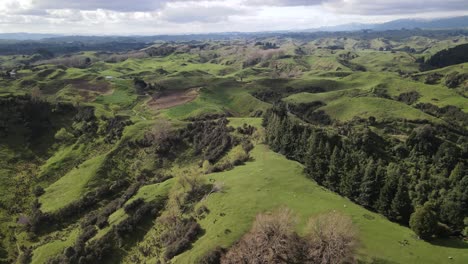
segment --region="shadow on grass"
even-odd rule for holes
[[[433,245],[444,247],[462,249],[468,249],[468,242],[466,242],[458,238],[448,238],[444,239],[435,239],[428,242],[431,243]]]
[[[397,262],[395,262],[388,260],[380,258],[377,258],[375,257],[368,261],[358,260],[357,263],[360,264],[397,264]]]

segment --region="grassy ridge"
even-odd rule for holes
[[[253,162],[248,162],[245,166],[237,167],[231,171],[208,175],[206,177],[224,185],[224,191],[210,196],[199,205],[206,205],[211,212],[200,223],[206,232],[202,237],[193,244],[193,248],[174,259],[174,263],[192,263],[207,252],[217,246],[228,247],[243,235],[249,229],[256,213],[272,210],[278,207],[287,206],[297,213],[300,221],[297,227],[299,232],[303,231],[306,220],[311,216],[333,210],[338,210],[350,215],[360,231],[361,247],[358,253],[361,259],[367,261],[381,261],[378,263],[445,263],[449,256],[453,257],[452,263],[464,263],[468,257],[468,244],[454,241],[445,241],[445,245],[437,245],[418,240],[410,229],[391,222],[382,216],[371,212],[330,191],[326,190],[304,176],[301,165],[269,150],[265,145],[258,145],[252,152]],[[402,246],[404,240],[408,241],[408,245]],[[449,245],[452,242],[456,244]]]

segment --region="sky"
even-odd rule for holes
[[[11,33],[16,32],[95,35],[142,35],[232,32],[248,32],[307,29],[351,23],[379,23],[402,18],[432,18],[468,15],[468,0],[204,0],[200,1],[186,0],[0,0],[0,33]]]

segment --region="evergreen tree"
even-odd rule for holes
[[[355,165],[354,169],[351,170],[344,174],[340,183],[340,192],[345,196],[353,200],[355,200],[358,195],[359,191],[360,181],[359,167]]]
[[[393,200],[391,204],[390,211],[390,217],[391,219],[403,224],[407,224],[409,220],[410,216],[412,212],[412,207],[408,192],[408,181],[405,175],[401,175],[398,182],[397,191]]]
[[[397,190],[399,171],[399,167],[394,163],[390,163],[387,167],[385,182],[380,192],[379,199],[377,203],[377,208],[379,212],[387,216],[389,215],[390,209],[391,204],[394,198],[395,194]]]
[[[341,160],[339,148],[335,146],[333,150],[333,152],[330,158],[330,163],[328,169],[328,171],[326,175],[324,184],[325,186],[333,191],[337,191],[339,188],[339,183],[342,175],[341,174]]]
[[[378,199],[379,189],[376,172],[377,169],[374,160],[370,157],[365,168],[363,179],[360,188],[360,193],[357,199],[358,203],[366,207],[371,207],[376,199]]]
[[[460,162],[454,167],[454,168],[451,172],[449,178],[450,181],[452,186],[456,185],[459,181],[461,181],[464,176],[468,175],[466,171],[465,172],[465,167],[464,163]]]

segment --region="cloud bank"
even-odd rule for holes
[[[201,1],[187,0],[44,0],[0,0],[0,32],[13,32],[95,34],[163,34],[237,31],[254,31],[311,28],[336,25],[353,22],[368,23],[382,22],[405,17],[428,17],[468,15],[468,5],[465,0],[415,0],[411,1],[395,0],[205,0]]]

